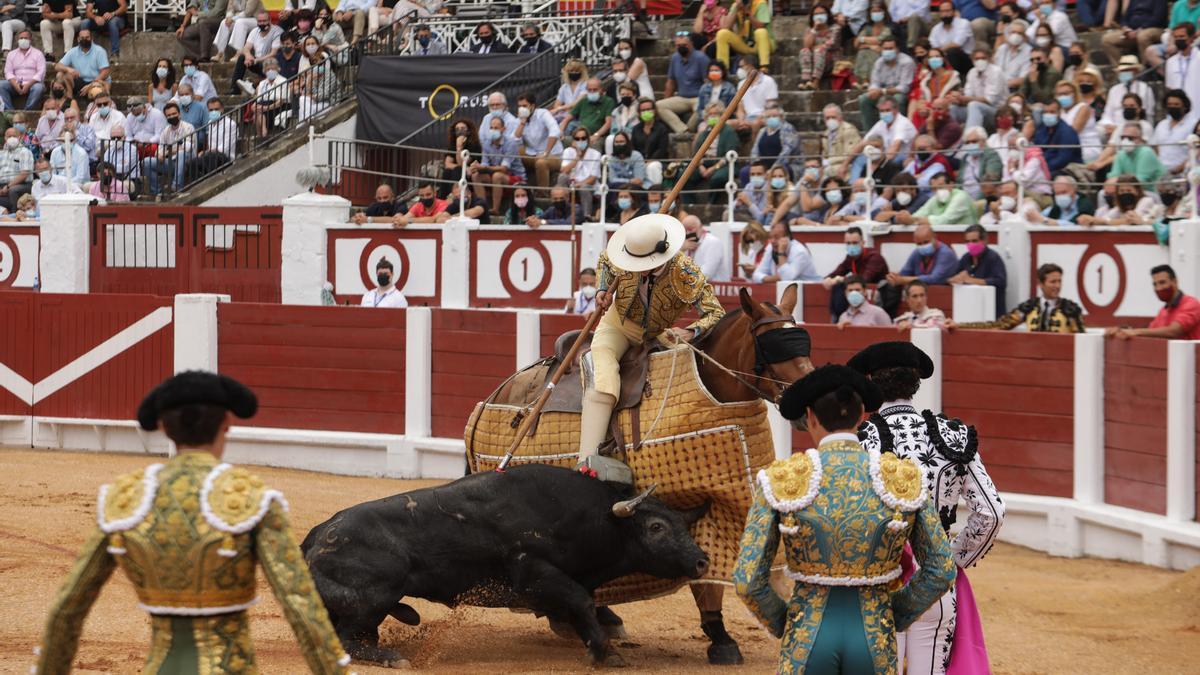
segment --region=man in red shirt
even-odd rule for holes
[[[1123,339],[1135,337],[1156,337],[1170,339],[1200,340],[1200,300],[1181,291],[1173,268],[1166,264],[1153,267],[1151,272],[1155,293],[1165,304],[1147,328],[1111,327],[1105,332],[1108,336]]]
[[[850,226],[844,233],[847,255],[834,271],[824,278],[822,285],[831,292],[830,306],[831,322],[836,323],[838,319],[849,307],[844,289],[845,278],[852,275],[858,276],[866,284],[875,284],[882,280],[888,273],[887,263],[877,250],[865,247],[863,232],[859,226]]]
[[[419,185],[418,190],[418,201],[411,206],[406,214],[398,214],[393,217],[392,222],[395,227],[403,227],[409,224],[420,223],[435,223],[438,215],[447,210],[449,204],[447,200],[438,199],[433,184],[427,182]]]

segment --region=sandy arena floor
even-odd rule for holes
[[[1018,547],[999,544],[971,576],[984,615],[983,620],[996,673],[1200,673],[1200,567],[1183,574],[1114,561],[1057,559]],[[0,617],[0,673],[27,673],[49,604],[93,521],[97,484],[154,460],[145,457],[0,450]],[[555,637],[542,622],[502,610],[467,609],[454,611],[419,600],[409,600],[425,620],[418,628],[387,620],[384,640],[407,654],[417,669],[442,673],[481,672],[578,672],[587,668],[582,645]],[[620,607],[632,640],[619,648],[633,672],[691,672],[705,667],[704,642],[690,594],[685,590],[668,598]],[[146,616],[134,608],[135,597],[129,584],[118,571],[101,596],[88,621],[76,663],[80,673],[131,673],[140,671],[149,632]],[[359,502],[427,485],[431,482],[338,477],[297,471],[262,469],[257,472],[271,485],[289,495],[297,537],[338,509]],[[260,668],[265,674],[307,672],[286,624],[260,574],[262,601],[252,612]],[[752,620],[731,592],[724,601],[727,622],[747,658],[745,672],[773,672],[778,644]],[[355,666],[357,673],[385,673],[385,669]]]

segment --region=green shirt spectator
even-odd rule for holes
[[[612,113],[616,105],[615,101],[610,97],[604,94],[600,81],[596,77],[587,81],[587,89],[585,94],[574,107],[571,112],[563,121],[563,134],[572,120],[577,121],[579,125],[587,129],[590,135],[603,137],[608,133],[612,122]]]
[[[1200,19],[1200,2],[1190,2],[1187,0],[1176,0],[1171,11],[1168,28],[1171,29],[1183,24],[1196,24]]]
[[[933,195],[913,216],[918,219],[925,218],[930,225],[969,225],[978,223],[978,217],[974,201],[966,191],[956,188],[951,189],[946,183],[944,178],[939,179],[936,177],[930,181]]]
[[[1165,168],[1155,152],[1151,147],[1140,144],[1140,137],[1133,149],[1125,148],[1118,152],[1114,161],[1110,176],[1134,175],[1145,191],[1155,192],[1159,178],[1164,174]],[[1134,125],[1128,125],[1122,131],[1122,144],[1126,143],[1126,137],[1133,135]]]

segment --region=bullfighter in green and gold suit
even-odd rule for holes
[[[70,672],[86,616],[107,579],[119,565],[135,587],[140,607],[151,615],[152,643],[143,674],[257,673],[246,610],[256,602],[255,567],[260,562],[313,674],[344,674],[350,661],[336,636],[288,524],[285,497],[246,470],[221,463],[230,411],[243,418],[254,415],[258,404],[252,391],[228,377],[202,372],[184,372],[167,380],[149,394],[137,412],[141,427],[151,431],[161,425],[180,451],[173,459],[121,477],[100,489],[96,531],[90,536],[51,609],[35,673],[57,674]]]
[[[890,674],[897,672],[896,636],[944,594],[956,577],[951,548],[915,463],[892,454],[864,450],[855,432],[864,412],[879,408],[880,391],[857,372],[843,366],[823,366],[791,386],[781,398],[780,411],[791,420],[806,416],[809,430],[819,447],[778,461],[758,473],[754,499],[733,578],[740,597],[772,634],[783,639],[778,673],[861,673]],[[790,602],[782,600],[769,585],[770,570],[782,541],[787,562],[786,575],[796,582]],[[900,558],[907,541],[922,566],[902,588]]]
[[[590,376],[583,400],[579,452],[581,462],[589,465],[606,436],[610,417],[620,392],[619,361],[630,346],[660,338],[668,333],[681,340],[690,340],[714,326],[724,314],[724,309],[698,266],[686,255],[680,252],[685,236],[683,225],[670,215],[648,214],[631,220],[614,233],[599,261],[599,288],[596,298],[598,307],[616,306],[600,320],[591,344],[591,352],[585,359],[585,373]],[[701,318],[685,329],[672,327],[682,314],[694,307]],[[609,464],[595,464],[606,479],[620,479],[608,472]],[[610,292],[615,284],[615,296]]]

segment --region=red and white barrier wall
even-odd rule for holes
[[[580,317],[536,310],[412,308],[407,311],[352,307],[305,307],[226,302],[218,295],[158,296],[0,292],[0,441],[38,447],[157,453],[171,450],[162,434],[140,432],[132,418],[143,393],[172,372],[193,367],[217,370],[246,381],[260,396],[260,414],[232,429],[229,461],[353,474],[438,478],[458,477],[464,470],[462,431],[471,408],[512,372],[549,352],[557,335],[581,325]],[[1176,568],[1200,564],[1196,387],[1199,342],[1143,340],[1117,343],[1094,333],[1074,336],[932,330],[848,329],[810,323],[814,363],[843,362],[861,347],[881,340],[910,338],[934,358],[937,374],[922,385],[917,404],[960,417],[978,427],[982,454],[1009,507],[1002,538],[1060,555],[1096,555]],[[810,440],[777,422],[776,454],[809,446]]]

